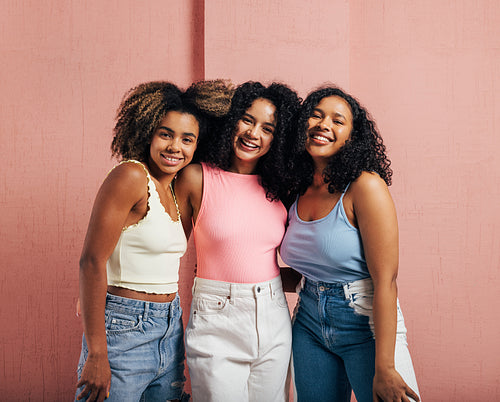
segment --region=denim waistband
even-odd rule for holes
[[[281,276],[278,276],[268,281],[257,283],[232,283],[200,278],[196,277],[193,287],[193,295],[200,293],[205,293],[228,297],[229,299],[239,297],[253,297],[255,298],[268,295],[272,296],[277,292],[282,290]]]
[[[303,283],[302,288],[307,290],[317,295],[323,292],[342,294],[348,299],[352,293],[364,292],[373,290],[373,282],[371,277],[350,282],[319,282],[303,277]]]
[[[167,317],[172,310],[179,308],[180,304],[179,294],[177,294],[172,302],[153,302],[134,299],[127,298],[107,293],[106,304],[106,309],[134,314],[141,314],[146,318],[148,315],[161,317]]]

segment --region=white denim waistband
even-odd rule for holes
[[[192,290],[193,296],[201,294],[212,294],[222,296],[227,296],[228,299],[232,299],[240,297],[252,297],[256,298],[271,295],[272,298],[277,292],[283,292],[282,287],[281,276],[278,276],[268,281],[257,283],[231,283],[195,277]]]

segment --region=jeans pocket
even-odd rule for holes
[[[228,302],[228,297],[219,295],[208,294],[204,294],[193,297],[193,314],[199,314],[204,315],[217,314],[224,310]]]
[[[106,334],[116,334],[130,332],[140,330],[142,320],[140,316],[135,316],[127,314],[117,312],[113,311],[106,311]]]

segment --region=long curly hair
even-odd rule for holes
[[[173,83],[162,81],[155,81],[141,84],[133,88],[126,93],[117,111],[116,124],[113,131],[114,135],[111,146],[112,156],[118,157],[122,159],[135,159],[144,162],[148,161],[152,137],[154,132],[168,112],[176,111],[193,115],[199,123],[199,140],[203,137],[206,130],[206,120],[203,114],[191,100]]]
[[[331,157],[323,173],[324,180],[328,185],[329,193],[342,192],[349,183],[357,179],[363,171],[377,172],[387,185],[391,185],[392,171],[383,141],[377,130],[376,125],[367,111],[356,99],[339,88],[334,86],[327,86],[316,90],[309,94],[301,106],[298,119],[297,150],[299,155],[294,166],[294,181],[293,186],[299,194],[303,194],[312,183],[314,171],[314,162],[304,148],[307,136],[308,120],[314,109],[323,98],[331,96],[337,96],[343,99],[349,104],[353,118],[353,127],[349,139],[342,148]]]
[[[270,150],[258,160],[255,174],[259,175],[261,185],[265,188],[267,198],[272,201],[284,198],[289,191],[288,181],[290,174],[289,161],[293,151],[293,143],[292,138],[295,118],[300,104],[300,100],[295,92],[284,84],[273,83],[266,87],[260,83],[251,81],[241,84],[235,91],[228,114],[222,120],[218,132],[212,135],[201,160],[224,170],[230,170],[234,153],[233,142],[236,127],[238,122],[256,99],[266,99],[273,103],[276,109],[277,121]]]

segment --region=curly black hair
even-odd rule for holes
[[[277,121],[270,150],[258,160],[256,172],[260,177],[260,182],[266,192],[266,197],[272,201],[284,198],[289,193],[288,179],[290,175],[289,161],[293,151],[294,142],[292,138],[295,118],[300,104],[300,99],[294,91],[284,84],[274,82],[267,87],[258,82],[251,81],[242,84],[235,90],[229,111],[223,120],[218,133],[213,133],[212,137],[201,160],[224,170],[230,169],[234,153],[233,146],[233,140],[237,123],[256,99],[267,99],[276,107]]]
[[[296,150],[297,156],[293,167],[294,175],[292,186],[293,191],[303,194],[312,183],[314,171],[314,162],[304,148],[307,136],[308,120],[314,109],[324,97],[337,96],[343,99],[349,104],[353,118],[353,127],[349,139],[342,148],[331,157],[323,173],[324,180],[328,185],[328,190],[331,194],[337,191],[342,192],[349,183],[357,179],[363,171],[377,172],[387,185],[391,185],[392,171],[383,141],[377,130],[376,125],[367,111],[356,99],[339,88],[334,86],[326,86],[318,89],[309,94],[301,106],[297,124]]]
[[[141,84],[133,88],[126,93],[117,111],[116,124],[113,131],[114,135],[111,146],[112,155],[124,159],[135,159],[146,163],[149,157],[151,140],[154,132],[168,112],[173,111],[190,114],[195,117],[199,125],[199,139],[203,136],[206,130],[206,119],[191,99],[185,96],[181,90],[173,83],[162,81],[155,81]]]

